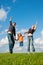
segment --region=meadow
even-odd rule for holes
[[[6,53],[0,53],[0,65],[43,65],[43,52],[39,53],[12,53],[14,54]]]

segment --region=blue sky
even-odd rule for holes
[[[12,21],[14,22],[15,21],[17,25],[16,26],[16,30],[17,32],[21,32],[21,33],[28,29],[34,24],[37,22],[38,22],[38,24],[36,32],[34,34],[34,39],[36,40],[35,43],[37,44],[38,42],[39,46],[41,43],[43,47],[43,40],[42,42],[43,38],[43,0],[3,0],[5,1],[1,0],[0,1],[0,48],[5,48],[4,47],[3,44],[4,46],[7,42],[8,44],[7,35],[7,30],[9,26],[9,19],[11,15],[12,17]],[[39,42],[40,40],[40,44]],[[2,45],[1,46],[1,44],[2,44]],[[41,46],[41,48],[42,48],[42,47]],[[2,50],[3,49],[1,49],[1,50]],[[5,50],[4,49],[4,51],[5,51]],[[42,49],[42,51],[43,51],[43,50]],[[1,52],[1,51],[0,50],[0,52]]]

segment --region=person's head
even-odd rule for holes
[[[15,23],[14,21],[13,26],[16,26],[16,22]]]
[[[35,27],[35,25],[32,25],[32,29],[36,28]]]
[[[21,32],[20,35],[21,36],[22,36]]]
[[[20,33],[16,34],[19,36],[20,36]]]
[[[22,34],[20,33],[18,33],[18,36],[22,36]]]

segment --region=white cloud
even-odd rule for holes
[[[1,39],[0,41],[0,45],[3,44],[8,44],[8,40],[7,35],[6,37]]]
[[[8,11],[7,13],[4,8],[0,8],[0,19],[1,21],[5,21],[7,18]]]
[[[43,36],[43,29],[41,32],[42,38]]]
[[[14,48],[17,52],[17,50],[21,50],[20,45],[19,47],[19,42],[17,45],[16,43]]]
[[[43,39],[41,38],[37,38],[36,40],[35,38],[35,43],[38,44],[43,44]]]
[[[5,34],[8,30],[9,29],[5,29],[4,33],[5,31]]]
[[[6,37],[1,39],[0,42],[0,53],[4,53],[9,51],[9,50],[8,46],[9,48],[8,44],[8,40],[7,35]]]
[[[0,47],[1,47],[6,44],[8,44],[8,40],[7,35],[6,37],[1,39],[0,42]]]
[[[43,44],[43,29],[41,32],[41,36],[39,38],[35,39],[35,43],[38,44]]]
[[[0,32],[0,35],[5,34],[7,33],[8,29],[3,30],[5,31]]]
[[[18,52],[20,53],[23,52],[21,53],[26,52],[27,52],[27,46],[22,46],[24,47],[19,46],[19,42],[17,42],[14,47],[13,51],[16,53]]]
[[[2,28],[1,24],[0,27],[1,28]]]
[[[8,14],[11,9],[9,6],[4,9],[3,5],[1,5],[0,12],[0,21],[4,21],[8,18],[7,17]],[[7,10],[8,11],[5,10],[6,8]]]
[[[21,29],[21,30],[16,33],[23,33],[29,30],[25,29]]]
[[[43,51],[43,29],[41,32],[41,36],[35,39],[34,41],[35,45],[34,43],[36,49],[38,49],[35,51],[41,51],[39,52]]]

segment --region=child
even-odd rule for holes
[[[24,35],[23,37],[21,33],[19,33],[18,36],[17,42],[19,40],[21,48],[23,45],[23,41]]]

